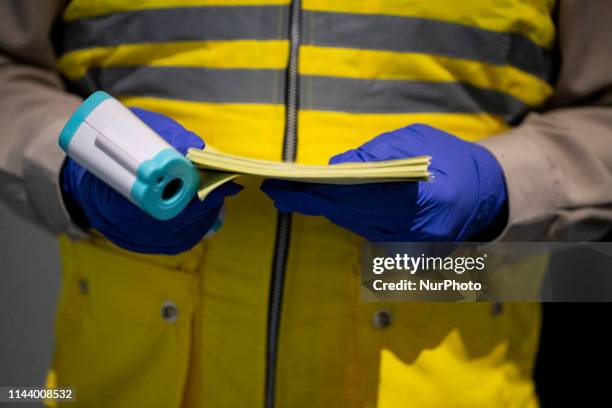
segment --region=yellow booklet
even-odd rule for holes
[[[404,181],[416,181],[427,180],[430,176],[428,169],[431,159],[428,155],[396,160],[359,163],[345,163],[334,165],[308,165],[255,159],[226,154],[208,146],[204,150],[194,149],[189,149],[187,156],[196,166],[203,170],[201,174],[201,188],[198,192],[199,198],[203,200],[209,193],[219,186],[241,175],[249,175],[267,178],[289,180],[310,183],[339,184],[359,184]]]

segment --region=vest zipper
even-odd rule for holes
[[[275,395],[278,341],[280,326],[285,272],[287,264],[290,242],[292,216],[288,213],[277,213],[277,223],[274,252],[271,272],[267,329],[266,362],[264,408],[275,408]],[[300,16],[301,4],[300,0],[293,0],[290,7],[289,22],[289,39],[290,43],[289,58],[286,79],[286,91],[285,102],[286,108],[285,125],[282,160],[288,162],[292,162],[296,160],[297,138],[297,123],[299,96],[299,83],[298,62],[300,39]]]

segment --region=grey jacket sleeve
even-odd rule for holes
[[[72,224],[62,202],[59,186],[59,173],[65,156],[57,144],[57,137],[64,124],[80,102],[79,98],[64,91],[62,83],[55,69],[55,60],[50,37],[52,24],[64,6],[64,1],[56,0],[50,1],[25,0],[0,2],[0,110],[0,198],[17,212],[53,232],[67,232],[76,236],[80,235],[78,228]]]
[[[559,5],[558,35],[561,61],[560,71],[554,93],[546,112],[529,114],[522,124],[509,132],[485,140],[481,143],[495,155],[503,167],[509,196],[509,208],[508,223],[498,240],[517,241],[575,241],[600,239],[612,229],[612,35],[610,29],[612,10],[607,0],[562,0]]]

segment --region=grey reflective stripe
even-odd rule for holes
[[[333,47],[427,53],[498,64],[509,64],[546,80],[550,80],[552,67],[551,52],[539,46],[520,33],[505,33],[481,29],[475,27],[428,19],[401,16],[303,11],[303,44]],[[113,46],[128,43],[157,43],[173,41],[254,39],[263,40],[287,38],[288,6],[215,6],[211,7],[188,7],[131,11],[78,20],[65,24],[61,53],[79,49],[103,46]]]
[[[92,92],[99,89],[105,90],[114,96],[147,96],[205,102],[228,103],[251,103],[280,104],[284,103],[284,86],[285,74],[284,70],[212,69],[177,67],[162,67],[140,66],[138,67],[118,67],[96,68],[91,70],[81,79],[77,83],[83,92]]]
[[[528,106],[510,95],[494,90],[479,88],[469,84],[458,82],[437,82],[382,80],[370,80],[347,78],[301,76],[302,99],[299,106],[303,109],[365,113],[414,113],[421,112],[470,113],[485,112],[502,116],[508,123],[513,123],[529,110]]]
[[[384,50],[400,52],[413,52],[442,55],[497,64],[508,64],[537,76],[548,81],[551,73],[551,53],[520,34],[496,32],[469,26],[421,18],[385,15],[357,14],[305,11],[303,44],[331,47]]]
[[[116,13],[104,16],[82,19],[67,23],[64,29],[61,53],[91,47],[113,46],[128,43],[154,43],[174,41],[218,40],[256,39],[260,40],[283,39],[287,38],[287,6],[238,6],[234,7],[192,7],[144,10]]]
[[[407,113],[424,112],[475,113],[486,112],[503,116],[507,122],[514,122],[528,110],[528,106],[508,94],[459,82],[436,82],[389,80],[377,80],[300,75],[300,109],[362,113]],[[204,102],[225,103],[250,103],[285,104],[285,70],[211,69],[198,68],[141,66],[137,67],[118,67],[96,68],[89,71],[84,78],[77,82],[83,92],[92,92],[99,89],[105,90],[115,96],[147,96]]]

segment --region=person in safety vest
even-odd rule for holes
[[[60,235],[64,284],[58,309],[55,354],[48,385],[75,387],[78,400],[67,407],[534,407],[538,404],[531,378],[540,325],[539,305],[530,303],[485,304],[481,303],[366,303],[360,297],[360,249],[363,241],[596,240],[612,227],[612,48],[609,41],[612,9],[606,1],[536,0],[465,1],[219,0],[25,0],[0,3],[0,196],[17,212]],[[431,154],[434,182],[328,186],[269,180],[263,183],[246,179],[224,186],[202,202],[196,199],[175,219],[157,222],[69,158],[57,146],[58,133],[85,96],[104,89],[132,109],[138,117],[180,151],[206,144],[239,156],[313,164],[364,162]]]

